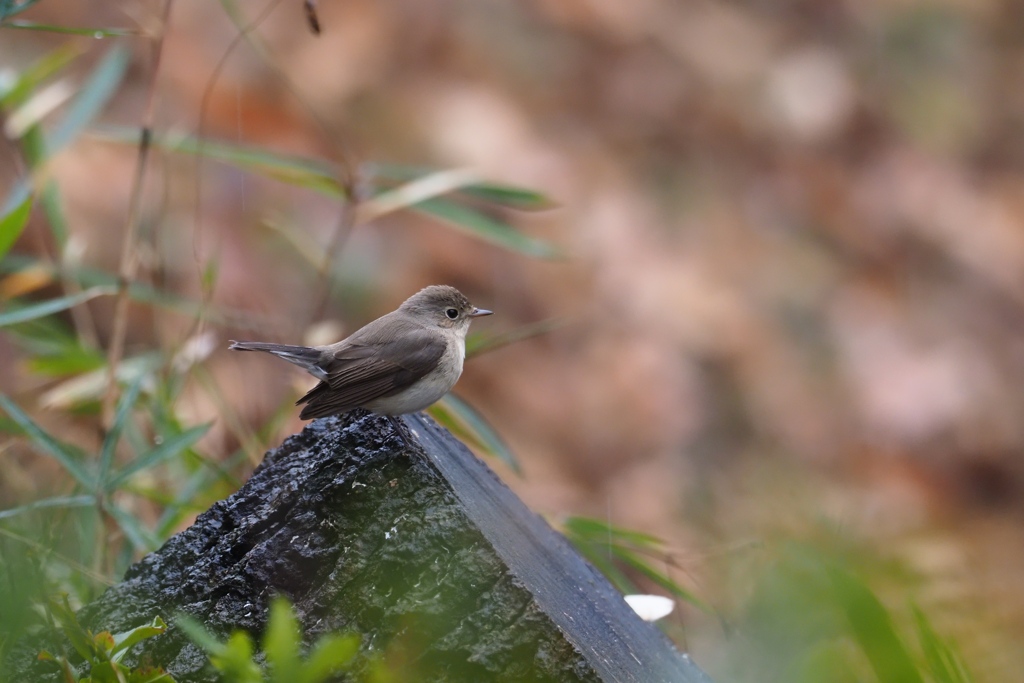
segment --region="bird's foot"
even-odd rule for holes
[[[392,426],[394,430],[394,434],[404,449],[409,449],[412,447],[410,441],[407,437],[407,433],[409,429],[400,416],[385,416]]]

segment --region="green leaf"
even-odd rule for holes
[[[116,447],[126,423],[139,396],[145,375],[141,373],[122,395],[115,411],[114,421],[105,437],[100,451],[99,468],[97,477],[98,487],[106,488],[108,476],[115,453]]]
[[[211,422],[187,430],[174,436],[167,438],[153,449],[127,465],[107,482],[107,491],[114,490],[121,484],[137,472],[150,468],[163,461],[179,454],[190,447],[196,442],[209,430],[213,423]]]
[[[5,394],[0,394],[0,407],[19,425],[42,452],[48,454],[60,463],[69,474],[85,488],[90,490],[94,488],[95,480],[85,467],[75,449],[51,436],[40,427],[12,401]]]
[[[261,148],[248,147],[213,141],[203,141],[192,138],[178,138],[154,137],[154,144],[169,150],[193,154],[197,154],[239,167],[284,182],[336,197],[344,194],[335,166],[325,161],[273,153]],[[438,219],[470,235],[510,250],[535,257],[550,259],[563,257],[561,252],[545,242],[525,235],[506,223],[482,213],[477,209],[458,204],[449,199],[434,197],[411,205],[409,209]],[[459,189],[466,192],[504,198],[506,204],[512,201],[515,196],[521,204],[531,204],[540,196],[528,191],[488,184],[473,184]],[[136,144],[139,133],[117,128],[105,128],[98,134],[100,138],[112,142]],[[434,171],[424,171],[417,175],[409,174],[408,180],[414,180]]]
[[[0,22],[23,11],[35,4],[39,0],[0,0]]]
[[[44,317],[68,309],[95,298],[114,294],[116,290],[111,287],[97,286],[78,293],[20,308],[0,314],[0,328]]]
[[[18,206],[0,218],[0,259],[1,261],[20,236],[27,224],[31,211],[31,197],[26,197]]]
[[[50,599],[47,604],[48,612],[60,625],[65,637],[69,640],[74,648],[83,659],[90,662],[94,661],[95,655],[95,644],[89,633],[82,627],[68,601],[68,596],[64,594],[59,602],[55,599]]]
[[[441,424],[459,436],[468,440],[485,453],[499,459],[518,474],[522,473],[518,462],[511,450],[490,424],[471,406],[452,394],[448,394],[428,409],[429,413]]]
[[[142,666],[142,667],[134,669],[128,673],[126,683],[176,683],[174,679],[163,669],[159,667]]]
[[[296,683],[320,683],[346,670],[353,660],[358,650],[360,639],[356,634],[345,635],[332,634],[321,637],[311,649],[307,659],[301,667],[301,672],[297,679]]]
[[[537,211],[555,208],[557,204],[541,193],[528,189],[491,183],[478,183],[463,188],[460,192],[485,201],[510,208],[529,211]]]
[[[667,575],[654,567],[648,559],[640,556],[633,551],[623,547],[612,545],[612,551],[614,556],[625,564],[641,574],[657,585],[663,588],[679,599],[687,602],[709,613],[713,612],[710,607]]]
[[[343,190],[338,180],[338,174],[335,166],[325,161],[273,152],[261,147],[240,145],[212,140],[205,140],[189,137],[154,136],[152,140],[154,145],[169,151],[202,156],[268,177],[289,184],[307,188],[328,195],[338,197],[343,196]],[[135,129],[109,126],[94,132],[99,139],[110,142],[135,145],[139,138],[139,131]]]
[[[826,569],[837,604],[843,610],[851,628],[852,635],[866,656],[880,681],[898,681],[902,683],[924,683],[914,663],[894,629],[890,616],[878,599],[862,582],[841,568],[834,566]]]
[[[291,606],[287,600],[278,596],[271,602],[267,627],[263,639],[263,646],[271,672],[271,680],[275,683],[293,683],[299,660],[299,626]]]
[[[914,605],[912,609],[918,634],[928,667],[936,683],[973,683],[972,678],[955,648],[937,634],[927,617],[920,608]]]
[[[219,670],[225,674],[227,679],[239,683],[262,683],[264,679],[260,668],[253,660],[253,654],[254,650],[252,640],[248,633],[244,631],[235,631],[228,639],[219,654],[211,656],[211,663]]]
[[[108,384],[108,374],[105,368],[100,368],[65,380],[47,390],[40,398],[40,403],[50,408],[73,409],[101,399]],[[116,367],[115,378],[119,383],[129,384],[141,377],[145,380],[149,379],[152,372],[163,360],[159,352],[153,352],[125,359]]]
[[[182,630],[191,641],[210,655],[218,654],[222,651],[224,646],[198,621],[190,616],[181,614],[175,617],[174,620],[175,625]]]
[[[28,370],[33,373],[50,377],[63,377],[80,374],[96,370],[102,367],[106,360],[96,349],[79,346],[75,343],[67,345],[56,353],[42,353],[37,347],[30,347],[29,351],[39,353],[36,357],[29,358],[26,363]]]
[[[455,203],[447,199],[435,198],[425,200],[409,208],[414,211],[440,220],[465,233],[500,247],[533,257],[548,259],[554,259],[563,257],[561,252],[545,242],[525,235],[506,223],[486,215],[475,209]]]
[[[0,519],[13,517],[28,512],[40,509],[53,508],[66,508],[89,507],[95,504],[96,500],[93,495],[79,495],[75,496],[61,496],[48,498],[35,501],[18,507],[0,510]]]
[[[129,52],[123,45],[116,45],[103,57],[86,82],[81,88],[78,95],[69,107],[64,117],[47,138],[47,151],[51,156],[74,140],[77,136],[99,113],[116,90],[122,79],[129,63]]]
[[[628,544],[638,548],[653,549],[661,549],[664,544],[662,540],[652,535],[612,525],[603,521],[588,517],[575,516],[567,518],[562,527],[568,532],[583,538],[604,542],[619,544]]]
[[[160,545],[159,541],[151,532],[144,528],[140,521],[117,505],[108,502],[105,509],[116,522],[134,548],[147,552],[154,550]]]
[[[497,183],[476,181],[459,189],[460,193],[494,204],[516,209],[533,211],[554,208],[556,204],[541,193],[532,190]],[[365,173],[377,184],[392,185],[413,181],[435,172],[435,169],[411,165],[373,162],[364,166]]]
[[[604,575],[621,593],[626,594],[636,593],[637,589],[634,583],[616,566],[611,557],[610,550],[607,546],[595,543],[589,540],[574,536],[570,534],[566,536],[580,553]]]
[[[159,616],[155,616],[151,623],[139,626],[128,631],[120,633],[114,635],[114,645],[111,649],[111,654],[116,656],[113,661],[119,661],[125,652],[137,643],[164,633],[167,627],[166,623]]]
[[[0,93],[0,105],[9,109],[13,109],[23,103],[46,80],[63,69],[83,51],[75,42],[68,42],[38,59],[21,71],[13,85],[8,89]],[[8,22],[5,27],[15,26],[22,22]]]

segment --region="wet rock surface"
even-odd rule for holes
[[[317,420],[272,451],[240,491],[210,507],[193,525],[130,568],[123,580],[80,611],[80,620],[91,630],[121,632],[160,617],[190,614],[220,638],[241,627],[260,637],[272,597],[283,594],[293,602],[308,643],[330,631],[356,632],[362,636],[361,665],[377,657],[415,681],[520,681],[707,681],[703,674],[653,626],[638,619],[610,584],[541,519],[529,511],[497,477],[446,431],[424,415],[408,416],[401,436],[387,420],[358,411],[348,415]],[[165,634],[136,645],[124,661],[162,664],[180,683],[217,681],[202,652],[173,626]],[[24,644],[9,664],[29,680],[58,680],[56,672],[30,655],[52,643]]]

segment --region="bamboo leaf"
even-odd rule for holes
[[[525,235],[506,223],[486,215],[478,210],[435,195],[456,189],[471,193],[505,197],[506,203],[516,196],[526,204],[527,191],[478,182],[464,171],[425,171],[417,174],[409,173],[405,179],[413,189],[394,188],[378,196],[380,207],[369,202],[361,219],[368,220],[399,208],[406,208],[435,218],[470,235],[504,248],[534,257],[549,259],[561,258],[563,254],[548,243]],[[201,155],[281,181],[339,198],[344,194],[335,166],[325,161],[275,153],[259,148],[181,137],[156,136],[153,144],[172,151]],[[97,134],[100,138],[114,143],[137,144],[138,133],[129,129],[107,127]]]
[[[23,11],[35,4],[39,0],[0,0],[0,22]]]
[[[465,169],[454,169],[432,172],[380,193],[370,200],[360,205],[357,220],[361,222],[368,222],[388,213],[413,206],[426,200],[450,193],[475,182],[478,177],[476,173]]]
[[[557,207],[556,203],[541,193],[528,189],[491,183],[475,183],[460,190],[461,193],[498,205],[514,209],[528,211],[538,211],[551,209]]]
[[[139,520],[115,504],[107,504],[105,509],[121,528],[129,542],[137,549],[146,552],[154,551],[159,545],[159,541],[152,533],[143,527]]]
[[[47,139],[47,151],[51,156],[70,143],[99,113],[116,90],[123,77],[129,63],[129,51],[121,45],[115,45],[102,59],[80,90],[78,95],[69,107],[64,117]]]
[[[427,410],[442,425],[471,442],[485,453],[497,458],[518,474],[522,473],[518,462],[511,450],[488,422],[471,406],[452,394],[448,394]]]
[[[97,479],[100,488],[106,488],[106,483],[117,445],[126,423],[139,396],[145,375],[140,373],[121,397],[116,409],[114,420],[103,442],[100,453],[99,468]]]
[[[959,654],[953,646],[939,636],[922,610],[915,605],[912,609],[926,663],[936,683],[972,683],[973,679],[967,670]]]
[[[91,491],[94,487],[94,478],[88,471],[78,455],[72,447],[57,440],[42,429],[12,401],[4,394],[0,393],[0,406],[18,425],[41,451],[51,456],[67,470],[69,474],[85,488]]]
[[[12,210],[0,217],[0,261],[13,246],[27,225],[31,210],[32,201],[30,196],[23,198],[21,203]]]
[[[612,551],[615,557],[653,582],[671,593],[676,597],[710,613],[711,609],[691,592],[684,588],[666,574],[654,568],[646,558],[641,557],[634,552],[621,546],[613,546]]]
[[[467,207],[442,198],[436,198],[423,201],[410,207],[412,211],[430,216],[465,233],[500,247],[529,256],[546,259],[554,259],[563,257],[561,252],[545,242],[525,235],[506,223],[491,217],[473,208]]]
[[[166,135],[153,137],[152,144],[168,151],[201,156],[257,173],[285,183],[307,188],[328,195],[338,197],[343,195],[336,168],[329,162],[270,151],[264,148],[187,137]],[[102,140],[114,143],[136,145],[139,138],[139,131],[133,128],[105,127],[94,132],[95,136]]]
[[[88,507],[95,504],[95,497],[91,495],[79,495],[75,496],[62,496],[43,499],[17,507],[4,510],[0,510],[0,519],[10,518],[25,513],[40,509],[55,508],[65,508]]]
[[[841,568],[834,566],[826,569],[837,604],[843,611],[851,628],[851,633],[870,663],[880,681],[899,681],[903,683],[923,683],[920,673],[896,632],[889,614],[879,600],[862,582]]]
[[[110,479],[106,486],[107,490],[113,490],[137,472],[150,468],[169,458],[176,456],[196,443],[209,429],[214,423],[210,422],[190,429],[166,439],[152,450],[141,456],[121,469],[117,474]]]
[[[459,188],[460,193],[489,203],[520,210],[534,211],[554,208],[557,204],[539,192],[523,188],[486,181],[476,181]],[[379,163],[365,164],[364,169],[369,177],[375,181],[385,185],[390,185],[410,182],[434,172],[433,169],[411,165]]]
[[[15,82],[7,89],[0,93],[0,105],[12,109],[16,107],[23,102],[46,80],[63,69],[75,58],[81,54],[81,50],[76,44],[69,42],[41,57],[19,73]],[[21,22],[8,22],[5,27],[14,26]]]
[[[97,286],[81,292],[27,306],[0,314],[0,328],[44,317],[68,309],[97,297],[114,294],[117,290],[113,287]]]
[[[664,544],[662,540],[652,535],[616,526],[594,518],[573,516],[568,518],[562,526],[570,532],[581,537],[595,539],[603,541],[607,538],[609,543],[614,542],[619,544],[626,543],[635,547],[649,549],[660,549]]]

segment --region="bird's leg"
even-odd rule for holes
[[[397,416],[387,415],[386,418],[391,424],[394,429],[395,434],[403,446],[407,449],[411,448],[411,445],[405,437],[405,433],[408,429],[401,418],[401,416]]]

